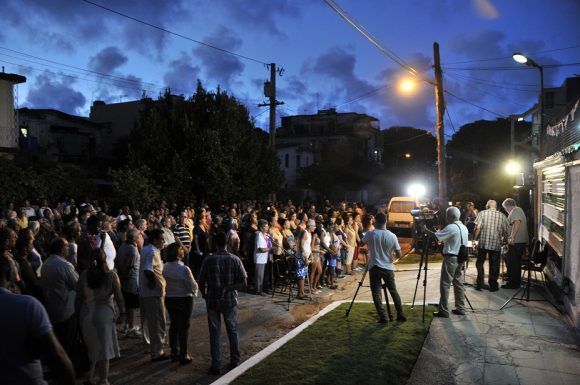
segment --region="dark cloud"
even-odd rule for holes
[[[46,47],[62,50],[72,51],[77,41],[97,41],[103,38],[113,38],[128,49],[145,54],[153,54],[159,56],[163,50],[169,38],[167,34],[144,25],[78,0],[4,0],[2,6],[4,20],[29,38],[43,43]],[[152,1],[126,0],[122,2],[114,0],[99,0],[99,4],[161,27],[166,27],[169,22],[173,23],[189,19],[189,12],[183,7],[188,2],[180,1],[156,2]],[[48,30],[44,27],[38,26],[51,26]]]
[[[110,46],[103,49],[98,53],[94,56],[89,59],[89,69],[98,72],[108,74],[114,71],[119,67],[126,63],[128,60],[127,56],[121,53],[120,49],[115,46]]]
[[[170,62],[169,65],[169,71],[166,72],[163,78],[165,85],[170,88],[173,92],[185,94],[191,94],[195,91],[197,80],[199,76],[200,68],[193,65],[191,56],[184,52],[181,52],[181,56],[177,59]]]
[[[284,99],[286,98],[291,99],[296,99],[304,97],[308,92],[306,84],[300,77],[293,75],[286,78],[288,79],[283,79],[277,83],[281,85],[276,94],[280,96],[278,97]]]
[[[286,37],[286,34],[279,29],[279,19],[292,17],[293,19],[301,15],[301,7],[307,5],[307,2],[294,0],[277,0],[274,5],[271,0],[252,0],[251,5],[245,0],[217,0],[216,3],[221,3],[232,19],[241,25],[261,30],[279,37]]]
[[[72,86],[72,82],[67,80],[58,81],[54,79],[54,74],[45,73],[36,77],[34,86],[30,88],[27,98],[27,103],[29,107],[43,109],[53,109],[63,111],[72,114],[80,114],[86,102],[86,100],[82,93],[75,90]]]
[[[238,57],[224,53],[208,47],[203,46],[199,46],[193,49],[193,55],[199,59],[203,65],[203,69],[208,78],[215,80],[224,88],[228,89],[236,77],[242,73],[244,69],[244,65]],[[236,52],[242,45],[242,41],[234,31],[223,26],[219,26],[214,32],[203,40],[205,43],[225,49],[229,51]]]

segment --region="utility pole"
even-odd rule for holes
[[[276,106],[284,104],[284,102],[280,102],[276,100],[276,74],[282,77],[283,68],[276,68],[276,63],[270,63],[268,66],[270,70],[270,81],[266,81],[264,84],[264,95],[269,98],[269,103],[264,103],[257,105],[260,107],[264,107],[269,106],[270,109],[269,114],[269,145],[273,151],[276,151]],[[275,201],[275,192],[271,196],[271,201]]]
[[[435,94],[437,115],[436,116],[437,121],[436,125],[437,129],[437,143],[438,165],[438,172],[439,198],[446,202],[448,201],[447,191],[446,164],[446,156],[445,141],[444,124],[443,120],[445,111],[445,106],[443,86],[442,72],[440,64],[439,46],[438,42],[434,42],[434,61],[435,83]]]

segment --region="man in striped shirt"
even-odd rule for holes
[[[509,224],[504,214],[497,210],[497,202],[494,200],[489,200],[486,205],[486,210],[481,211],[477,216],[475,221],[476,227],[474,239],[478,240],[478,250],[476,266],[477,272],[476,290],[481,291],[484,287],[484,269],[483,265],[488,254],[489,256],[489,290],[493,292],[498,290],[498,280],[500,264],[500,259],[502,240],[507,235]]]
[[[183,211],[180,216],[179,222],[173,228],[173,232],[175,236],[175,240],[179,243],[180,242],[184,249],[184,256],[182,261],[184,265],[189,266],[189,257],[191,249],[191,239],[189,231],[186,225],[187,213]]]

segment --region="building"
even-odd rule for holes
[[[125,137],[129,136],[143,107],[143,102],[140,100],[108,104],[103,101],[95,101],[91,107],[90,112],[89,119],[93,122],[108,126],[109,134],[103,144],[103,152],[107,157],[111,157],[116,144]]]
[[[13,153],[18,151],[18,140],[19,136],[17,110],[15,109],[16,99],[14,89],[14,85],[26,82],[26,77],[19,75],[5,73],[3,68],[0,77],[0,153]]]
[[[92,122],[86,118],[68,114],[63,112],[51,109],[33,109],[23,108],[18,110],[19,114],[20,140],[20,154],[31,159],[42,159],[56,162],[75,163],[83,163],[87,164],[102,157],[102,145],[109,132],[109,128],[104,125]]]
[[[551,292],[578,330],[580,332],[580,218],[578,214],[580,210],[580,77],[566,79],[562,87],[544,89],[545,126],[542,131],[540,147],[540,159],[534,163],[535,183],[537,187],[534,192],[534,232],[546,250],[547,260],[545,270]]]
[[[285,188],[290,189],[297,189],[307,190],[308,186],[299,186],[299,174],[307,167],[325,162],[341,162],[341,164],[350,165],[354,162],[367,161],[382,166],[383,143],[379,127],[379,120],[369,115],[350,112],[346,113],[341,113],[332,108],[325,110],[319,110],[317,114],[288,116],[282,118],[282,123],[276,132],[277,154],[283,171],[285,175]],[[327,155],[333,152],[339,156]]]

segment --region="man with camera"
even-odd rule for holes
[[[424,225],[423,230],[427,233],[436,236],[439,240],[444,242],[443,253],[443,262],[441,271],[440,288],[440,300],[437,312],[434,312],[434,316],[438,317],[449,318],[448,302],[450,286],[452,282],[454,286],[455,304],[456,308],[452,310],[452,314],[461,315],[465,315],[464,304],[464,290],[462,276],[461,272],[463,263],[458,263],[458,257],[461,245],[467,246],[468,242],[468,230],[460,220],[460,210],[453,206],[446,209],[446,220],[447,224],[442,230],[435,232],[431,231]]]

